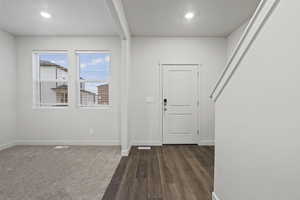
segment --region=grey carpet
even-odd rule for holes
[[[18,146],[6,150],[0,151],[0,199],[3,200],[101,200],[102,197],[120,160],[120,147],[80,146],[71,146],[67,149],[56,149],[52,146]]]

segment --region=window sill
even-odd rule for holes
[[[112,108],[112,105],[107,105],[93,106],[84,106],[78,105],[78,108],[81,110],[107,110]]]
[[[33,106],[32,109],[35,110],[65,110],[69,109],[69,106],[62,107],[58,107],[46,106],[41,106],[43,107],[37,106]]]

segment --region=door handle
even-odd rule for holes
[[[167,106],[166,108],[167,104],[167,98],[164,98],[163,103],[164,101],[164,111],[167,111]]]

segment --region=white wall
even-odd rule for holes
[[[159,61],[163,64],[202,64],[201,72],[201,104],[201,108],[200,131],[202,143],[210,143],[214,141],[214,105],[209,98],[209,92],[215,82],[217,77],[220,73],[225,65],[226,59],[226,38],[160,38],[134,37],[132,40],[132,57],[129,99],[129,114],[130,124],[129,129],[134,144],[161,144],[162,138],[159,122],[159,109]],[[153,103],[146,103],[146,96],[154,99]]]
[[[299,91],[300,81],[299,36],[300,32],[299,19],[300,1],[281,1],[261,31],[217,102],[216,107],[216,157],[215,190],[221,200],[275,200],[300,199],[300,192],[299,188],[300,182],[300,158],[299,154],[300,150],[300,120],[299,116],[300,110],[300,95]]]
[[[4,148],[8,145],[12,143],[15,137],[16,129],[16,66],[15,62],[16,58],[15,51],[15,44],[14,37],[7,33],[0,30],[0,80],[1,80],[0,85],[0,96],[1,94],[0,101],[1,108],[0,115],[0,149]]]
[[[237,45],[243,34],[250,20],[248,20],[241,25],[227,37],[227,57],[229,60],[234,51],[237,46]]]
[[[119,109],[120,66],[121,58],[121,40],[117,37],[17,37],[17,63],[18,93],[17,110],[18,116],[17,120],[18,124],[18,128],[17,135],[19,142],[26,144],[46,144],[50,143],[57,144],[63,142],[74,144],[120,144],[119,122],[120,118]],[[69,108],[45,109],[32,109],[32,50],[68,50],[71,54],[69,75],[71,80],[69,84],[72,89],[69,96],[69,100],[71,104]],[[105,109],[78,109],[76,105],[76,91],[74,86],[76,78],[76,59],[74,55],[74,50],[112,50],[112,83],[111,87],[112,95],[112,107]],[[94,136],[88,132],[90,128],[94,128]]]

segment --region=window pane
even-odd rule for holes
[[[109,80],[109,76],[110,72],[109,73],[110,65],[110,54],[108,53],[80,53],[78,54],[79,58],[80,76],[81,81],[82,80]]]
[[[108,83],[86,82],[81,82],[80,85],[80,104],[84,106],[103,105],[108,105],[109,103],[109,85]]]
[[[36,105],[41,106],[67,106],[68,104],[68,57],[67,53],[40,53],[36,55],[38,60],[37,65],[35,68],[36,72],[36,77],[34,77],[35,90],[36,90],[34,94],[36,94],[35,99]]]
[[[40,84],[40,105],[43,106],[67,106],[68,100],[68,87],[67,82],[61,82],[45,81],[41,81]]]
[[[68,71],[67,54],[50,54],[44,53],[46,54],[39,54],[39,63],[40,67],[39,72],[40,80],[67,80],[68,78]]]

